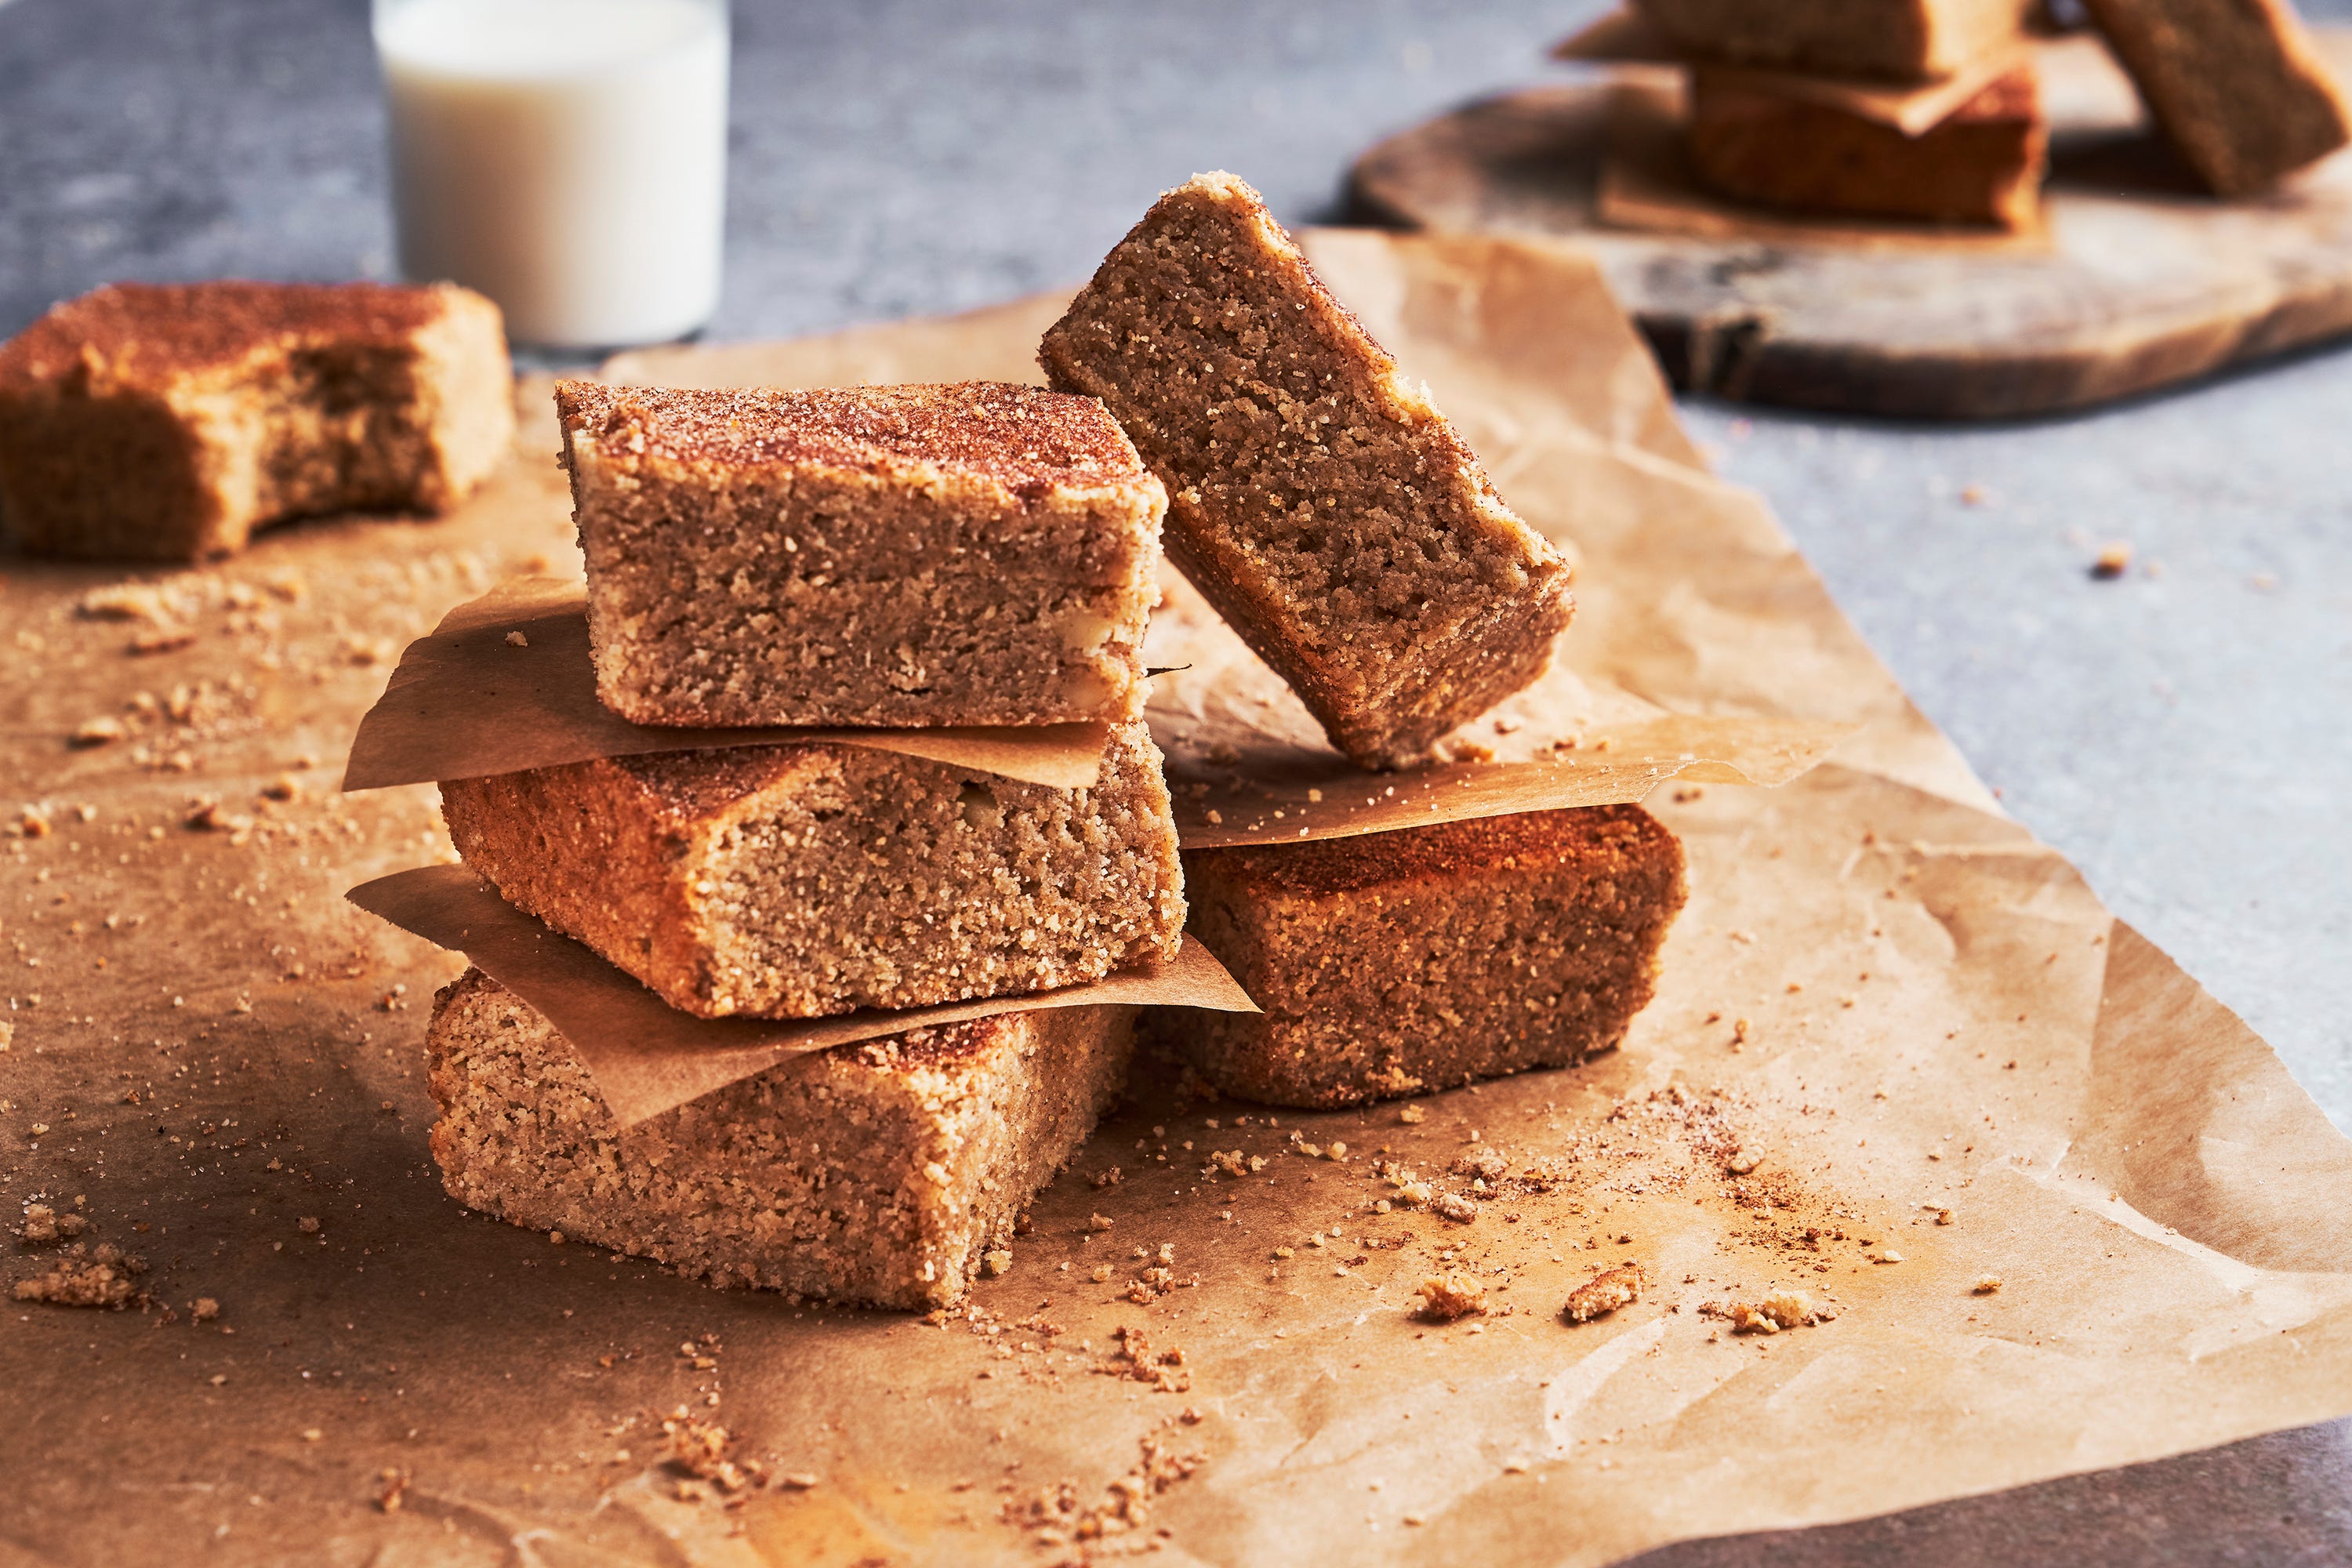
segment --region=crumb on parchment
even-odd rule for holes
[[[81,1236],[88,1223],[83,1215],[69,1211],[60,1214],[48,1205],[36,1203],[26,1205],[18,1237],[28,1246],[48,1245]]]
[[[123,1253],[110,1243],[100,1243],[93,1251],[78,1242],[52,1259],[47,1272],[18,1280],[12,1290],[16,1300],[69,1307],[117,1309],[130,1305],[142,1295],[134,1278],[148,1270],[144,1259]]]
[[[1190,1477],[1208,1459],[1204,1450],[1178,1451],[1171,1442],[1174,1427],[1196,1426],[1202,1416],[1189,1406],[1176,1416],[1164,1420],[1139,1439],[1140,1460],[1107,1485],[1102,1502],[1082,1506],[1078,1483],[1066,1479],[1030,1493],[1008,1497],[999,1510],[1002,1521],[1028,1531],[1037,1547],[1079,1546],[1080,1555],[1055,1561],[1076,1563],[1096,1560],[1083,1549],[1087,1542],[1114,1542],[1118,1556],[1159,1550],[1169,1532],[1165,1527],[1151,1528],[1151,1502]]]
[[[765,1468],[758,1461],[734,1455],[734,1438],[725,1426],[688,1415],[682,1406],[676,1413],[661,1421],[661,1429],[669,1441],[666,1459],[674,1469],[683,1473],[677,1489],[681,1500],[707,1495],[712,1487],[730,1494],[766,1483]]]
[[[1789,1291],[1770,1295],[1753,1302],[1731,1302],[1718,1309],[1717,1314],[1728,1320],[1735,1332],[1768,1334],[1830,1321],[1837,1316],[1836,1309],[1816,1302],[1803,1292]]]
[[[1422,1302],[1417,1315],[1429,1321],[1450,1322],[1470,1314],[1485,1312],[1486,1284],[1467,1273],[1454,1271],[1425,1278],[1416,1291]]]
[[[1481,1145],[1457,1158],[1453,1168],[1454,1173],[1491,1182],[1499,1180],[1509,1171],[1509,1159],[1491,1146]]]
[[[1564,1312],[1571,1322],[1583,1323],[1635,1301],[1647,1280],[1639,1263],[1629,1263],[1602,1272],[1570,1294]]]
[[[1437,1195],[1430,1204],[1432,1210],[1443,1218],[1454,1223],[1467,1224],[1475,1220],[1478,1211],[1475,1202],[1463,1194],[1449,1193]]]
[[[1091,1368],[1096,1373],[1149,1384],[1158,1393],[1188,1393],[1192,1385],[1191,1373],[1186,1367],[1186,1354],[1180,1346],[1156,1351],[1141,1327],[1122,1326],[1113,1330],[1115,1346],[1108,1358]]]

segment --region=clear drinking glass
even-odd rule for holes
[[[728,0],[373,0],[373,33],[386,82],[400,268],[413,281],[456,280],[498,301],[513,340],[554,347],[599,348],[675,340],[706,326],[717,308],[721,270],[730,59]]]

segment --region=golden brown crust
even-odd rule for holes
[[[675,807],[661,813],[657,796],[623,770],[615,758],[442,784],[443,814],[453,840],[467,862],[488,878],[509,901],[596,951],[676,1004],[708,985],[700,944],[693,939],[693,911],[680,868],[700,838],[688,814]]]
[[[797,391],[675,391],[564,383],[556,399],[589,585],[589,617],[601,699],[622,716],[644,724],[909,727],[1136,720],[1147,698],[1140,647],[1153,600],[1165,492],[1099,402],[988,382]]]
[[[1570,1066],[1616,1042],[1654,992],[1660,945],[1685,898],[1684,857],[1671,833],[1631,805],[1525,814],[1307,844],[1194,851],[1184,858],[1193,911],[1188,931],[1224,963],[1264,1012],[1229,1016],[1171,1009],[1149,1021],[1220,1092],[1277,1104],[1329,1107],[1433,1091],[1527,1068]]]
[[[450,285],[406,286],[362,282],[320,285],[222,280],[183,284],[112,283],[56,306],[0,349],[0,387],[25,387],[77,374],[81,366],[121,387],[159,389],[181,376],[235,365],[257,351],[278,348],[289,338],[397,343],[404,341],[447,310]]]
[[[602,787],[626,800],[625,809],[644,811],[656,829],[684,834],[748,795],[777,786],[816,769],[827,749],[816,745],[787,744],[617,757],[579,765],[594,773]]]
[[[2039,74],[2030,62],[2022,64],[1993,79],[1950,115],[1944,124],[2000,121],[2038,121],[2044,118],[2041,98]]]
[[[1024,1014],[994,1014],[983,1017],[920,1028],[846,1047],[866,1066],[883,1072],[943,1068],[976,1058],[989,1051],[1006,1047],[1016,1041]]]
[[[1097,399],[1008,384],[982,382],[787,391],[765,389],[696,390],[630,387],[570,380],[557,385],[558,414],[566,430],[677,461],[734,465],[814,464],[866,471],[897,471],[926,468],[985,478],[1016,492],[1041,487],[1091,489],[1149,485],[1150,474],[1116,421]]]
[[[1185,864],[1204,879],[1213,876],[1252,897],[1280,892],[1307,899],[1333,898],[1409,882],[1465,880],[1496,866],[1534,870],[1540,867],[1609,862],[1675,847],[1674,835],[1637,805],[1549,810],[1453,821],[1418,828],[1285,844],[1224,847],[1188,852]]]

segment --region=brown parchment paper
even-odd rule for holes
[[[1995,80],[2032,58],[2032,45],[2021,37],[2013,46],[1982,55],[1951,76],[1920,83],[1880,82],[1708,62],[1704,67],[1725,80],[1771,94],[1810,101],[1891,126],[1915,137],[1937,125]],[[1549,57],[1564,61],[1676,69],[1695,64],[1659,29],[1636,13],[1622,9],[1606,15],[1553,47]]]
[[[1187,941],[1166,966],[1111,975],[1103,981],[1045,992],[892,1011],[871,1010],[809,1020],[707,1019],[682,1013],[585,946],[510,905],[477,873],[460,864],[415,868],[356,887],[347,895],[354,905],[467,959],[549,1018],[572,1047],[619,1123],[626,1127],[806,1053],[914,1029],[1002,1014],[1092,1005],[1171,1005],[1246,1012],[1258,1010],[1220,963],[1197,942]]]
[[[1595,215],[1609,226],[1697,237],[1883,249],[1952,249],[2037,255],[2053,248],[2044,209],[2038,205],[2030,226],[2015,229],[1912,221],[1778,213],[1715,195],[1697,179],[1685,152],[1686,89],[1682,84],[1623,81],[1610,89],[1609,133],[1596,191]]]
[[[25,1457],[0,1494],[0,1539],[26,1561],[788,1563],[1055,1562],[1024,1520],[1136,1498],[1167,1563],[1603,1563],[1681,1537],[1832,1521],[2205,1447],[2352,1405],[2352,1154],[2258,1037],[2098,904],[2069,865],[2009,821],[1860,642],[1761,503],[1661,450],[1664,400],[1625,330],[1550,336],[1600,286],[1574,255],[1491,242],[1315,234],[1317,264],[1461,425],[1515,510],[1577,547],[1580,607],[1567,663],[1597,696],[1685,714],[1861,725],[1822,764],[1774,790],[1678,780],[1649,798],[1688,848],[1692,900],[1670,937],[1660,994],[1619,1050],[1571,1073],[1533,1073],[1400,1108],[1309,1116],[1147,1094],[1040,1197],[1009,1268],[941,1325],[709,1288],[466,1214],[437,1191],[418,1067],[426,997],[458,961],[341,902],[343,888],[446,848],[421,785],[339,798],[312,786],[383,680],[343,651],[352,639],[408,638],[566,531],[542,411],[493,493],[441,523],[342,521],[278,532],[222,568],[151,580],[196,640],[148,658],[126,653],[137,628],[78,609],[110,574],[11,561],[0,574],[0,805],[38,807],[47,833],[0,841],[9,1052],[0,1056],[0,1196],[86,1201],[90,1235],[142,1252],[161,1311],[86,1312],[17,1303],[0,1342],[0,1404]],[[1045,301],[728,359],[828,376],[1022,375]],[[738,1510],[681,1498],[646,1414],[685,1406],[724,1420],[741,1449],[814,1484],[760,1489]],[[1395,1206],[1376,1159],[1468,1191],[1454,1162],[1489,1147],[1510,1163],[1466,1226]],[[1769,1338],[1732,1334],[1703,1307],[1800,1287],[1839,1316]],[[1443,1259],[1488,1282],[1489,1313],[1446,1328],[1412,1318],[1413,1287]],[[1581,1327],[1559,1320],[1568,1289],[1627,1257],[1654,1281],[1641,1301]],[[76,751],[64,739],[95,713],[126,715],[121,742]],[[1146,1335],[1148,1357],[1117,1355],[1114,1331]]]
[[[1084,788],[1096,781],[1109,733],[1105,723],[1065,723],[1031,727],[948,727],[917,730],[793,727],[693,728],[637,725],[612,712],[597,697],[583,582],[535,576],[513,579],[448,613],[432,633],[409,644],[380,700],[360,721],[341,784],[345,792],[489,775],[615,756],[793,742],[839,743],[886,751],[1057,788]]]

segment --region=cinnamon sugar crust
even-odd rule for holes
[[[589,583],[589,616],[602,699],[617,712],[641,724],[1014,725],[1136,718],[1144,705],[1141,637],[1153,599],[1165,494],[1100,403],[1037,389],[984,383],[810,391],[677,391],[562,383],[556,396]]]
[[[1421,886],[1444,887],[1497,868],[1517,868],[1595,860],[1612,864],[1620,844],[1649,838],[1671,840],[1664,829],[1639,807],[1631,805],[1554,810],[1452,820],[1406,830],[1339,837],[1292,844],[1249,845],[1192,852],[1187,861],[1213,862],[1218,876],[1232,887],[1246,889],[1255,899],[1279,896],[1327,899]]]
[[[108,284],[52,309],[0,350],[0,386],[18,390],[85,370],[93,382],[114,387],[161,390],[181,377],[242,364],[253,354],[324,340],[351,344],[400,345],[446,310],[441,288],[360,283],[328,285],[285,284],[228,279],[197,284]]]
[[[200,560],[240,549],[254,530],[289,518],[353,510],[446,513],[504,459],[513,431],[512,381],[499,310],[487,299],[454,286],[289,285],[231,281],[178,285],[113,284],[57,307],[0,350],[0,519],[26,552],[51,555],[168,561]]]
[[[1442,1089],[1534,1067],[1567,1067],[1616,1043],[1654,991],[1659,947],[1685,897],[1681,847],[1668,830],[1639,807],[1628,805],[1530,813],[1338,839],[1194,851],[1184,856],[1193,934],[1223,963],[1264,1012],[1228,1017],[1180,1009],[1155,1016],[1149,1026],[1223,1093],[1271,1103],[1325,1108]]]
[[[567,1042],[538,1011],[475,969],[440,993],[426,1037],[428,1086],[440,1110],[430,1144],[452,1197],[517,1224],[645,1257],[718,1285],[772,1289],[831,1300],[916,1310],[955,1303],[991,1250],[1011,1246],[1020,1211],[1075,1152],[1123,1084],[1132,1047],[1134,1007],[1087,1006],[996,1016],[811,1053],[623,1130]]]
[[[1551,545],[1507,510],[1457,432],[1325,286],[1250,186],[1230,174],[1210,174],[1166,194],[1118,246],[1041,344],[1039,360],[1054,385],[1103,398],[1170,491],[1170,555],[1244,640],[1297,689],[1335,745],[1363,766],[1397,767],[1422,759],[1438,738],[1539,677],[1570,616],[1567,566]]]
[[[993,481],[1017,496],[1046,488],[1127,487],[1148,482],[1149,475],[1135,449],[1097,401],[1024,385],[986,382],[799,390],[741,389],[709,391],[621,386],[577,381],[559,384],[558,408],[564,424],[605,438],[643,439],[642,453],[676,461],[729,465],[814,464],[917,476],[968,475]]]

